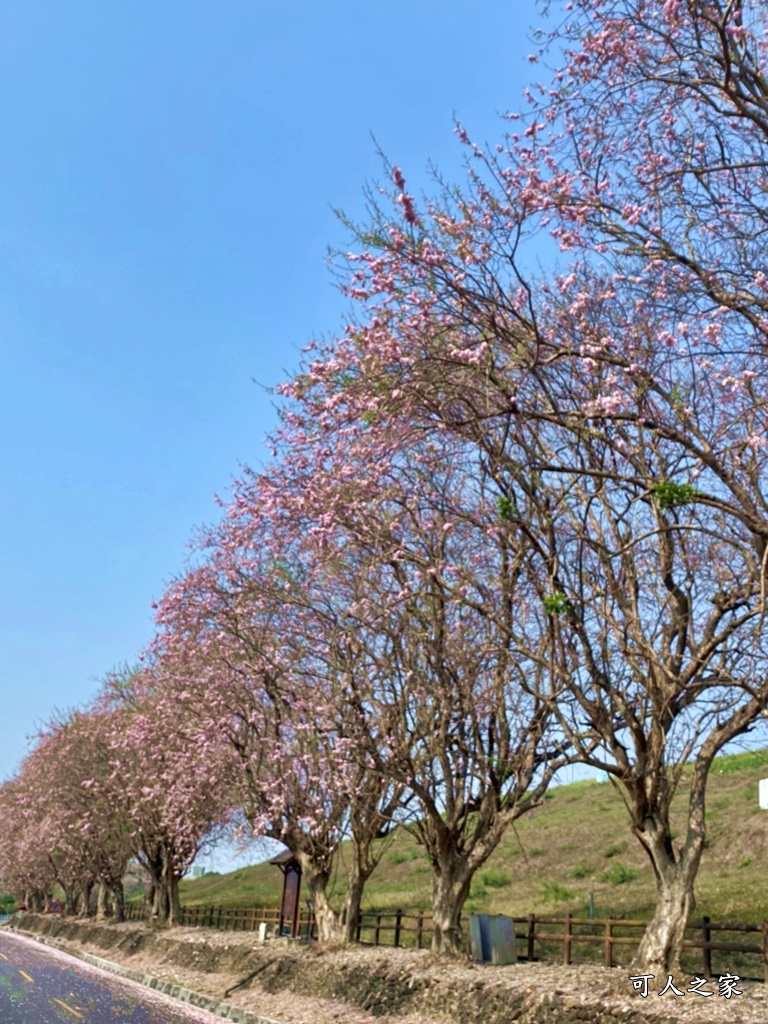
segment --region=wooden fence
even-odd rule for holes
[[[524,960],[559,960],[563,963],[598,962],[611,966],[629,961],[648,922],[618,918],[584,919],[567,915],[560,917],[530,914],[526,917],[514,917],[518,959]],[[701,971],[707,977],[726,971],[768,981],[768,922],[758,925],[713,922],[707,917],[689,923],[684,943],[685,955],[691,959],[691,970]],[[422,911],[409,913],[399,909],[388,911],[364,911],[360,913],[356,933],[356,940],[369,945],[424,948],[430,944],[432,934],[431,915]],[[256,931],[262,922],[272,930],[279,926],[280,910],[276,908],[210,907],[193,906],[182,908],[181,924],[227,930]],[[316,934],[315,921],[309,912],[299,912],[298,936],[314,938]],[[127,906],[126,920],[143,920],[149,915],[145,906]],[[741,935],[754,941],[738,941]]]
[[[647,925],[646,921],[623,919],[615,917],[589,920],[568,914],[563,917],[538,916],[533,914],[523,918],[514,918],[518,957],[527,960],[560,958],[564,964],[589,961],[596,962],[602,946],[602,961],[606,967],[626,963],[634,952]],[[768,921],[760,925],[712,922],[708,916],[690,922],[686,929],[683,959],[691,969],[699,970],[707,977],[738,967],[743,978],[745,970],[750,972],[748,976],[768,981]],[[755,942],[733,940],[732,934],[754,936]],[[627,956],[620,955],[623,948]]]

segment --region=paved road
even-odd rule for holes
[[[76,1024],[114,1024],[119,1020],[121,1024],[214,1024],[222,1019],[207,1012],[183,1005],[167,997],[131,982],[103,972],[61,952],[38,944],[31,940],[3,930],[0,934],[0,1023],[5,1024]]]

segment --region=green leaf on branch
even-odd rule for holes
[[[557,592],[543,598],[543,605],[547,614],[558,616],[566,612],[570,609],[570,602],[566,594],[562,592]]]
[[[518,511],[516,505],[507,497],[503,495],[498,497],[496,501],[499,517],[506,522],[512,521],[518,517]]]
[[[669,481],[663,481],[653,485],[652,489],[657,498],[662,509],[667,510],[688,504],[701,493],[690,484],[680,484]]]

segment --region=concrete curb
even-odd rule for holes
[[[143,986],[160,992],[178,1000],[240,1024],[282,1024],[275,1020],[193,991],[182,986],[147,975],[88,953],[72,950],[51,938],[20,930],[18,934],[35,940],[112,974],[129,979]],[[8,930],[16,933],[16,928]]]

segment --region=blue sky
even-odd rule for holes
[[[401,0],[319,3],[306,0],[192,0],[126,4],[7,0],[0,9],[0,92],[4,95],[0,171],[0,437],[0,618],[0,688],[3,710],[0,779],[13,773],[36,726],[54,711],[89,702],[107,670],[134,659],[152,636],[151,602],[182,567],[194,528],[217,517],[214,495],[225,492],[240,463],[258,465],[266,456],[262,438],[277,422],[271,398],[252,381],[272,386],[299,362],[300,349],[312,338],[336,333],[345,307],[325,262],[326,248],[349,241],[332,208],[364,217],[363,186],[383,174],[371,135],[390,159],[404,169],[410,190],[429,189],[428,162],[458,179],[464,154],[452,131],[455,112],[478,141],[496,141],[504,131],[498,113],[521,106],[521,92],[531,76],[529,30],[536,17],[535,0]]]

